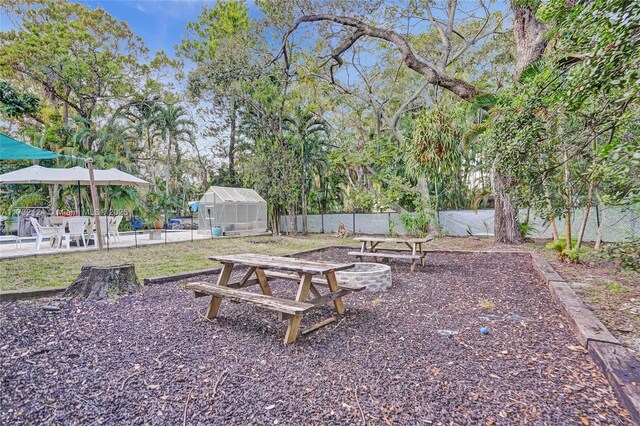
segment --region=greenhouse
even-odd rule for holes
[[[265,232],[267,228],[267,203],[254,189],[212,186],[205,192],[198,205],[198,228],[200,233],[213,232],[212,228],[219,227],[226,233],[244,233]]]

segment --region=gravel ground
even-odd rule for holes
[[[528,256],[513,254],[431,254],[427,266],[412,274],[407,263],[392,262],[393,288],[383,293],[360,292],[344,298],[348,313],[342,320],[299,338],[295,345],[283,346],[285,323],[277,322],[275,313],[224,301],[218,318],[210,322],[201,318],[208,300],[196,299],[177,282],[146,287],[142,293],[101,302],[62,303],[59,313],[45,313],[42,308],[46,301],[5,303],[1,305],[0,352],[0,424],[293,424],[609,424],[631,424],[627,413],[622,409],[597,367],[579,346],[543,284],[533,272]],[[347,251],[334,249],[304,256],[308,258],[345,261]],[[271,286],[276,294],[293,294],[296,283],[277,281]],[[329,305],[302,320],[308,326],[332,313]],[[482,326],[489,328],[488,336],[478,332]]]

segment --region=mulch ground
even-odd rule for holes
[[[300,338],[294,345],[282,345],[286,324],[278,321],[275,313],[224,301],[218,318],[210,322],[201,318],[208,302],[205,298],[195,299],[177,283],[148,286],[142,293],[99,302],[60,303],[61,311],[48,314],[41,308],[50,301],[4,303],[0,308],[0,424],[292,424],[631,424],[597,367],[578,344],[546,288],[534,273],[528,256],[517,254],[442,254],[430,254],[427,267],[411,274],[407,263],[393,262],[393,288],[381,293],[361,292],[344,297],[347,313],[343,319]],[[346,250],[333,249],[304,256],[315,259],[345,261]],[[275,294],[286,295],[295,292],[296,283],[276,281],[272,285]],[[302,320],[306,327],[332,313],[329,305]],[[481,335],[479,328],[488,327],[489,335]]]

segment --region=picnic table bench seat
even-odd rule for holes
[[[295,274],[289,274],[277,271],[265,270],[265,275],[270,279],[282,279],[286,280],[299,281],[300,279],[299,275]],[[346,283],[338,283],[339,288],[351,291],[360,291],[366,289],[366,286],[362,285],[358,285]],[[327,287],[328,285],[327,281],[321,278],[317,278],[313,277],[311,281],[312,284]]]
[[[315,307],[314,304],[287,299],[250,292],[245,290],[241,290],[208,283],[193,282],[186,285],[187,289],[192,290],[198,294],[216,296],[235,301],[243,302],[270,310],[291,315],[299,315],[304,313]]]
[[[364,236],[353,239],[361,243],[361,249],[359,252],[353,251],[347,254],[358,257],[361,261],[366,257],[373,258],[374,263],[378,261],[378,258],[397,259],[406,259],[411,261],[411,270],[413,273],[418,262],[423,268],[425,265],[425,259],[427,251],[422,248],[422,244],[433,240],[434,235],[430,234],[426,236],[418,238],[410,237],[402,237]],[[410,250],[385,247],[377,247],[382,243],[393,243],[406,245]],[[396,253],[379,252],[379,250],[391,251]]]
[[[348,255],[360,257],[386,258],[395,259],[404,259],[415,260],[419,260],[423,257],[421,255],[403,254],[399,254],[379,252],[364,252],[354,251],[352,252],[348,252]]]
[[[289,322],[284,340],[285,344],[294,343],[300,331],[300,324],[303,316],[309,310],[331,302],[339,316],[345,312],[342,296],[364,289],[357,286],[348,286],[340,287],[337,282],[335,272],[352,268],[354,264],[323,262],[250,253],[244,254],[215,256],[209,258],[224,264],[215,284],[194,282],[186,285],[186,289],[194,291],[196,297],[210,296],[211,298],[205,317],[211,319],[216,317],[223,299],[227,299],[233,302],[242,302],[279,312],[280,318]],[[269,280],[282,279],[299,282],[295,299],[287,299],[273,296]],[[335,321],[337,317],[333,316],[310,327],[302,332],[304,334]],[[247,267],[240,279],[232,278],[234,266]],[[262,294],[247,291],[242,289],[258,284]],[[329,289],[322,294],[314,285],[321,285]]]

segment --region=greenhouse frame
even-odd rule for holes
[[[212,186],[205,193],[198,203],[198,233],[213,233],[212,228],[220,226],[225,233],[254,233],[267,231],[267,203],[254,189]]]

